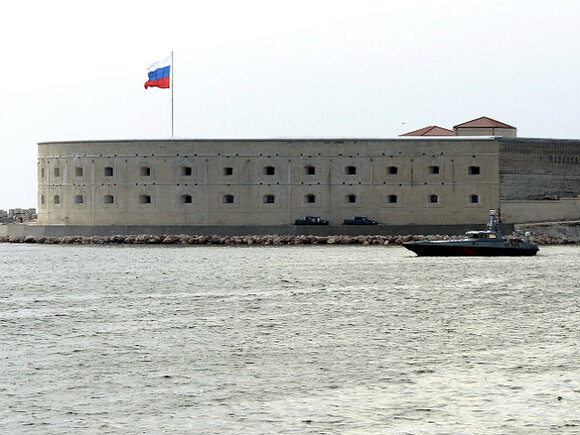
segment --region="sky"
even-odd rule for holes
[[[580,0],[410,0],[400,1],[284,0],[124,1],[32,1],[3,3],[0,19],[0,82],[0,209],[37,207],[37,142],[112,139],[155,139],[171,137],[171,90],[144,88],[148,66],[174,53],[174,138],[389,138],[430,125],[448,128],[484,115],[517,127],[519,137],[580,138]]]

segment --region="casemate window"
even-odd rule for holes
[[[309,166],[305,166],[305,175],[315,175],[316,173],[316,168],[314,166],[308,165]]]
[[[152,201],[152,199],[150,195],[145,195],[144,193],[143,195],[139,195],[138,199],[140,204],[150,204]]]

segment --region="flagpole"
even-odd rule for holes
[[[174,93],[174,77],[173,56],[173,50],[171,53],[171,136],[173,139],[174,135],[174,99],[173,101]]]

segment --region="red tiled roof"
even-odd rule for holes
[[[446,129],[441,127],[435,126],[429,126],[421,129],[400,135],[401,136],[453,136],[455,135],[454,131]]]
[[[515,129],[517,128],[484,116],[461,124],[459,124],[453,127],[454,129],[459,128],[504,128]]]

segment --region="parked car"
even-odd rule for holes
[[[297,225],[328,225],[329,221],[321,219],[320,217],[312,216],[307,216],[301,219],[297,219],[294,224]]]
[[[362,216],[356,216],[354,217],[349,219],[345,219],[343,223],[343,225],[376,225],[379,223],[376,221],[371,220],[366,217]]]

